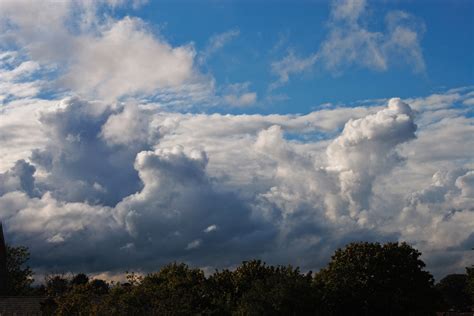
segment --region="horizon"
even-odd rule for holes
[[[437,279],[451,273],[460,273],[474,261],[474,12],[473,1],[387,1],[353,0],[313,1],[148,1],[144,0],[56,1],[4,0],[0,2],[0,217],[8,244],[26,246],[31,250],[31,266],[39,276],[52,271],[111,276],[128,271],[150,272],[169,262],[183,262],[206,271],[234,267],[245,260],[260,259],[272,265],[292,264],[304,271],[317,271],[328,262],[333,251],[353,241],[406,242],[422,252],[427,268]]]

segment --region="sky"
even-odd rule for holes
[[[127,271],[151,272],[167,262],[180,261],[211,271],[215,268],[232,268],[244,260],[259,258],[270,264],[291,264],[313,272],[326,265],[335,250],[352,241],[407,242],[422,252],[428,269],[437,277],[461,271],[474,261],[474,77],[474,1],[347,0],[319,1],[250,1],[210,0],[206,1],[86,0],[1,0],[0,5],[0,216],[8,243],[30,247],[31,265],[37,272],[84,272],[110,278]]]

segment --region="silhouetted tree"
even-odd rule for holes
[[[99,295],[103,295],[108,293],[110,288],[108,283],[106,281],[99,279],[94,279],[89,282],[90,286],[93,292]]]
[[[24,295],[29,294],[33,280],[33,273],[29,266],[26,265],[26,263],[29,259],[29,252],[27,247],[20,246],[16,247],[6,245],[6,265],[7,271],[6,282],[7,286],[6,293],[9,295]]]
[[[46,292],[49,296],[58,297],[56,296],[61,296],[65,294],[69,291],[69,282],[63,275],[57,274],[55,275],[47,275],[45,278],[46,288]]]
[[[389,243],[383,244],[362,242],[349,244],[343,249],[338,249],[333,256],[328,266],[317,273],[314,281],[322,297],[321,312],[326,315],[429,315],[433,313],[435,308],[436,295],[433,278],[430,273],[423,270],[425,264],[420,259],[421,253],[405,243]]]
[[[83,273],[79,273],[72,278],[70,283],[74,286],[79,285],[84,285],[88,283],[89,281],[89,280],[88,276]]]
[[[206,279],[203,272],[199,269],[191,269],[185,264],[180,264],[174,263],[165,266],[157,273],[153,273],[145,276],[139,286],[146,297],[149,297],[151,304],[151,310],[153,314],[158,315],[164,314],[167,315],[188,315],[201,313],[206,311],[209,307],[209,298],[206,287]]]
[[[443,310],[449,310],[464,311],[468,309],[472,303],[470,294],[468,288],[468,276],[465,274],[452,274],[443,278],[436,286],[436,287],[440,293],[443,300]]]
[[[51,278],[49,283],[50,287],[56,289],[50,292],[56,292],[54,299],[55,306],[54,311],[54,315],[97,315],[101,314],[106,315],[112,314],[105,312],[101,313],[101,305],[109,291],[109,285],[104,280],[96,279],[90,281],[86,274],[81,273],[74,276],[69,283],[71,286],[67,286],[67,280],[60,276],[55,276]]]
[[[474,265],[470,266],[472,267],[466,267],[467,281],[467,288],[469,295],[470,293],[471,300],[474,304]]]
[[[86,315],[94,315],[97,308],[98,298],[91,289],[88,284],[79,284],[72,287],[66,292],[62,295],[55,298],[55,299],[57,305],[54,314],[59,316]]]
[[[117,285],[112,288],[102,301],[98,310],[99,314],[112,315],[185,315],[208,314],[210,309],[210,300],[207,288],[206,279],[203,272],[199,269],[191,269],[187,265],[183,264],[172,263],[165,266],[157,272],[141,277],[134,274],[129,274],[127,283],[122,285]]]
[[[311,272],[305,274],[290,266],[270,266],[259,260],[245,261],[234,270],[220,270],[206,278],[202,270],[190,268],[185,264],[172,263],[163,267],[157,272],[144,276],[134,273],[127,274],[127,283],[109,283],[103,280],[91,279],[81,272],[69,280],[62,275],[50,275],[45,278],[45,291],[50,297],[42,306],[44,315],[330,315],[432,315],[441,297],[436,295],[441,292],[450,306],[465,306],[467,294],[473,295],[474,283],[474,266],[467,269],[467,275],[451,275],[440,281],[436,288],[431,274],[423,270],[425,265],[420,259],[421,253],[405,243],[353,243],[336,251],[328,265],[313,277]],[[16,265],[21,267],[27,259],[23,248],[19,253]],[[31,274],[25,273],[29,281]]]
[[[234,271],[224,270],[220,272],[216,271],[209,279],[210,286],[212,288],[216,314],[261,315],[297,315],[312,314],[314,311],[314,303],[312,287],[312,278],[311,273],[305,274],[301,274],[298,269],[290,266],[268,266],[259,260],[251,260],[253,261],[244,262]]]

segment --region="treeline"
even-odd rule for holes
[[[127,282],[111,283],[98,279],[90,279],[86,274],[78,274],[68,278],[61,275],[49,275],[41,287],[32,288],[25,280],[16,289],[17,293],[49,296],[43,307],[44,315],[434,315],[436,311],[468,311],[474,303],[474,266],[466,268],[466,274],[449,275],[435,285],[432,275],[424,269],[425,265],[420,258],[421,253],[405,243],[351,243],[344,248],[337,250],[326,267],[315,273],[303,273],[297,268],[290,266],[270,266],[258,260],[246,261],[233,270],[219,270],[208,276],[201,270],[179,263],[168,264],[158,271],[144,276],[132,273],[127,274]],[[32,272],[28,268],[17,270],[23,272],[23,278]],[[23,257],[16,264],[20,263],[27,258]]]

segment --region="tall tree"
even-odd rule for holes
[[[433,277],[429,272],[423,270],[425,263],[420,259],[421,253],[405,243],[388,243],[384,244],[361,242],[348,244],[344,249],[338,249],[333,256],[328,266],[320,271],[315,278],[315,284],[322,296],[322,312],[326,315],[430,315],[435,311],[436,294]]]
[[[6,245],[6,291],[5,291],[7,295],[23,295],[27,294],[31,289],[31,285],[33,281],[33,273],[29,266],[26,264],[29,259],[30,254],[27,247],[20,246],[16,247]]]
[[[474,304],[474,265],[470,266],[472,267],[466,267],[467,279],[467,288],[469,295],[470,293],[471,300]]]
[[[444,310],[449,310],[453,309],[457,311],[463,311],[468,310],[472,303],[470,294],[468,290],[468,276],[465,274],[452,274],[443,278],[436,286],[442,297],[444,306]]]

